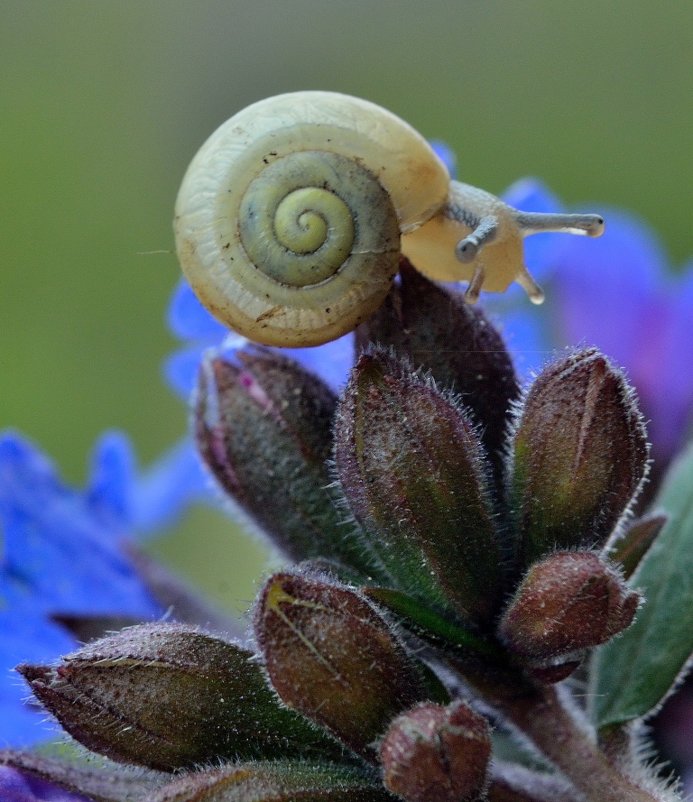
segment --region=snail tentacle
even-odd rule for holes
[[[602,216],[594,214],[535,213],[515,210],[515,219],[524,236],[542,232],[565,233],[595,237],[601,236],[604,231],[604,220]]]
[[[457,258],[460,262],[466,263],[473,262],[476,258],[481,247],[486,244],[490,243],[496,236],[498,232],[498,222],[495,216],[488,216],[481,219],[471,233],[457,243],[455,250]]]

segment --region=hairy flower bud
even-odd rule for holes
[[[512,500],[519,526],[524,563],[528,564],[553,548],[590,547],[604,543],[638,490],[646,473],[648,452],[645,429],[631,390],[622,375],[596,349],[587,349],[554,363],[541,373],[529,391],[519,418],[514,440],[514,472],[512,486]]]
[[[511,651],[528,662],[553,660],[604,643],[631,624],[641,597],[627,587],[619,574],[592,552],[558,552],[533,565],[529,570],[501,619],[499,635]]]
[[[295,561],[328,555],[348,565],[368,571],[362,560],[363,549],[351,540],[327,488],[332,482],[327,465],[332,446],[331,431],[336,398],[324,383],[291,360],[260,347],[237,352],[235,363],[220,357],[207,359],[201,367],[195,412],[197,441],[202,457],[223,488],[270,537],[279,548]]]
[[[296,754],[311,756],[340,755],[339,746],[298,716],[280,707],[265,682],[259,666],[251,662],[252,654],[234,644],[178,624],[140,625],[93,643],[65,658],[57,668],[38,666],[19,667],[37,697],[73,737],[92,750],[122,762],[129,762],[162,770],[170,770],[223,757],[245,759]]]
[[[203,770],[185,775],[164,786],[148,798],[148,802],[297,802],[387,802],[393,798],[370,777],[358,771],[335,765],[319,765],[296,762],[268,762],[225,766]]]
[[[465,802],[479,799],[487,780],[487,770],[491,752],[490,732],[486,720],[464,703],[458,701],[447,707],[431,704],[422,704],[396,718],[390,726],[380,748],[380,755],[386,787],[408,802]]]
[[[295,574],[281,573],[270,578],[262,591],[255,615],[255,630],[270,680],[283,702],[330,730],[356,752],[370,755],[373,741],[383,732],[392,718],[417,702],[431,697],[421,668],[407,656],[402,645],[379,613],[363,598],[351,589]]]
[[[432,383],[412,374],[406,365],[387,352],[375,350],[360,357],[341,401],[335,429],[335,460],[342,487],[351,510],[367,534],[369,546],[400,588],[436,606],[454,610],[466,618],[490,618],[499,596],[500,570],[500,551],[488,493],[487,468],[475,428],[452,398],[440,393]]]
[[[372,343],[393,347],[398,355],[406,357],[417,368],[423,365],[441,387],[449,388],[460,395],[473,420],[480,425],[481,438],[493,465],[496,481],[500,481],[504,462],[502,452],[506,437],[507,417],[511,404],[520,395],[512,360],[500,335],[480,308],[466,303],[461,294],[450,292],[430,281],[412,267],[405,258],[400,263],[400,279],[376,313],[356,330],[357,353]]]

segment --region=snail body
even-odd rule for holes
[[[215,131],[195,156],[186,173],[177,198],[174,228],[180,265],[201,302],[223,323],[258,343],[290,347],[322,344],[353,329],[376,310],[388,293],[402,253],[420,270],[436,280],[469,280],[468,300],[475,300],[481,288],[502,291],[515,279],[538,301],[540,292],[523,266],[521,238],[532,231],[578,229],[591,234],[600,233],[600,220],[594,216],[534,215],[519,213],[488,193],[451,180],[446,169],[424,138],[403,120],[370,102],[337,93],[308,91],[267,98],[240,111]]]

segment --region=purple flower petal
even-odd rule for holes
[[[135,478],[134,460],[128,441],[119,433],[104,436],[95,451],[92,477],[85,491],[73,489],[62,482],[51,462],[27,440],[12,432],[0,436],[0,517],[3,551],[0,567],[0,722],[0,740],[16,744],[47,737],[46,729],[16,729],[28,719],[17,712],[28,691],[12,670],[18,662],[49,662],[75,647],[74,639],[49,619],[54,613],[123,615],[147,620],[162,613],[121,549],[122,539],[131,533]]]
[[[91,465],[91,478],[87,492],[87,502],[94,516],[103,520],[106,525],[123,529],[127,525],[131,517],[132,501],[132,490],[135,482],[136,468],[134,452],[129,438],[119,432],[107,432],[101,436],[95,447]]]
[[[164,378],[169,385],[180,398],[187,402],[196,384],[198,372],[203,353],[210,346],[206,344],[195,344],[189,347],[179,350],[170,355],[164,360],[163,367]]]
[[[641,221],[623,212],[612,210],[606,214],[607,225],[604,235],[598,239],[572,237],[568,248],[563,253],[555,277],[554,292],[562,338],[565,343],[585,342],[599,347],[607,354],[628,368],[637,385],[638,377],[633,375],[641,349],[658,337],[658,321],[663,301],[661,290],[662,279],[666,274],[664,254],[656,237]]]
[[[173,447],[142,474],[136,486],[133,508],[133,523],[139,533],[147,533],[173,523],[185,507],[194,502],[204,500],[209,502],[218,496],[210,487],[209,479],[202,465],[194,444],[186,438]]]
[[[338,339],[320,346],[309,348],[277,349],[282,353],[297,361],[306,369],[319,376],[336,392],[340,392],[347,380],[349,371],[354,364],[354,351],[355,347],[353,332]]]

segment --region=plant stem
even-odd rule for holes
[[[587,802],[662,802],[665,798],[641,786],[640,778],[634,778],[625,773],[627,767],[609,761],[607,755],[599,750],[594,739],[572,709],[565,704],[554,687],[537,688],[529,695],[510,697],[505,694],[493,701],[514,725],[524,733],[535,745],[583,794]]]

